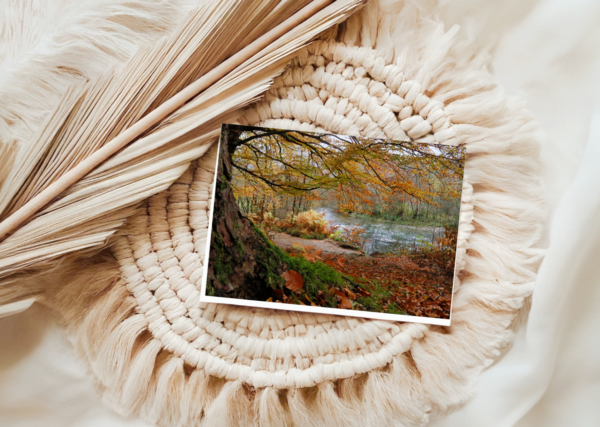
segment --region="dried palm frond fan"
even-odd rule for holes
[[[541,253],[535,246],[541,231],[542,201],[537,169],[536,125],[520,101],[506,98],[486,69],[488,57],[457,41],[456,27],[446,32],[432,11],[401,1],[373,2],[340,25],[361,1],[341,0],[309,10],[279,37],[259,46],[252,41],[305,5],[294,1],[211,1],[192,13],[172,35],[139,53],[112,75],[73,84],[27,145],[3,144],[3,155],[10,160],[0,172],[3,182],[0,204],[4,230],[13,232],[0,243],[1,302],[12,303],[33,298],[59,312],[78,352],[87,362],[107,403],[120,412],[166,426],[418,426],[458,406],[470,398],[472,381],[508,347],[531,293]],[[455,285],[451,328],[200,303],[199,295],[218,133],[221,122],[234,120],[245,124],[467,146],[468,152],[458,248],[459,285]],[[240,58],[230,72],[198,89],[197,80],[237,51],[253,53]],[[60,180],[116,139],[122,143],[108,160],[91,164],[78,177]],[[69,181],[64,190],[47,193],[54,183]],[[168,100],[182,90],[186,93],[175,104]],[[302,49],[302,45],[322,34],[319,40]],[[266,91],[259,103],[250,104]]]

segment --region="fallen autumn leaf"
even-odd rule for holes
[[[281,275],[286,281],[285,287],[293,292],[297,293],[303,289],[304,280],[301,274],[293,270],[289,270],[281,274]]]

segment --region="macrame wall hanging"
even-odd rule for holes
[[[474,379],[507,348],[524,316],[541,254],[535,247],[541,232],[542,201],[538,176],[536,127],[522,102],[506,97],[487,70],[489,58],[460,41],[457,28],[445,30],[433,11],[405,2],[373,2],[299,52],[258,102],[234,112],[235,102],[248,102],[223,94],[221,107],[199,126],[196,106],[161,128],[179,135],[160,146],[161,127],[144,142],[158,147],[153,156],[139,153],[145,147],[135,142],[119,160],[111,160],[87,179],[101,183],[110,172],[115,180],[128,173],[132,161],[165,162],[163,167],[133,176],[160,184],[145,188],[136,207],[127,201],[95,218],[115,222],[109,232],[88,230],[94,243],[108,238],[105,248],[92,254],[77,252],[53,261],[54,268],[8,283],[12,300],[32,295],[59,313],[77,352],[88,364],[106,403],[121,413],[164,426],[422,426],[469,400]],[[451,328],[201,303],[198,298],[207,236],[218,124],[225,119],[243,124],[466,146],[468,151],[457,260],[459,283],[455,286]],[[246,90],[252,100],[267,83]],[[160,186],[165,189],[148,198]],[[95,245],[79,242],[85,249]]]

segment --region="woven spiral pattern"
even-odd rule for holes
[[[397,65],[389,64],[375,50],[364,47],[349,46],[331,41],[318,41],[303,50],[281,77],[277,79],[262,101],[239,120],[243,124],[288,129],[323,132],[388,139],[443,144],[456,144],[455,132],[441,102],[428,98],[419,82],[405,79],[402,70]]]
[[[196,163],[167,191],[150,198],[145,209],[130,219],[128,228],[115,246],[114,253],[119,261],[128,289],[135,298],[153,336],[163,343],[165,349],[180,357],[188,364],[216,377],[242,381],[254,387],[310,387],[325,381],[346,378],[386,366],[395,356],[409,350],[412,340],[423,337],[425,325],[270,310],[205,303],[199,301],[207,236],[211,186],[214,176],[215,148]],[[456,140],[441,102],[432,100],[423,93],[418,82],[404,80],[398,67],[388,64],[372,49],[351,47],[331,42],[317,42],[309,47],[276,81],[263,101],[244,115],[242,123],[288,129],[302,129],[424,142],[450,143]],[[468,211],[463,210],[463,223],[468,227]]]
[[[95,304],[92,320],[81,328],[83,351],[115,407],[165,425],[185,425],[203,414],[207,426],[231,409],[235,421],[223,421],[223,425],[283,425],[308,426],[333,424],[343,426],[424,425],[433,415],[447,412],[470,398],[470,382],[510,344],[523,307],[532,290],[541,251],[533,247],[540,234],[540,207],[535,126],[522,104],[507,100],[480,61],[459,48],[453,51],[448,38],[440,45],[426,37],[410,67],[375,50],[334,41],[318,41],[306,48],[276,80],[262,101],[240,113],[240,124],[466,146],[468,151],[461,208],[451,328],[424,325],[203,303],[199,301],[216,159],[216,144],[166,191],[151,197],[120,231],[112,250],[119,266],[119,277],[103,301]],[[123,320],[115,319],[107,336],[93,338],[100,344],[104,339],[127,350],[117,353],[89,349],[95,319],[116,311],[123,314]],[[440,49],[441,54],[427,55],[430,44]],[[170,392],[182,397],[184,406],[169,398]]]

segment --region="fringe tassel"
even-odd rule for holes
[[[102,372],[98,372],[96,366],[102,363],[98,357],[99,352],[103,349],[106,342],[115,329],[121,324],[134,309],[136,305],[134,300],[129,294],[125,288],[120,286],[114,286],[109,293],[98,300],[89,308],[89,312],[83,321],[79,329],[78,340],[81,351],[85,353],[87,359],[95,361],[91,366],[96,375],[101,375]]]
[[[325,426],[339,427],[346,426],[356,426],[360,425],[360,415],[354,409],[347,405],[336,393],[332,382],[327,381],[320,384],[318,386],[304,389],[292,389],[288,391],[288,402],[294,426],[298,426],[307,427],[312,426],[316,427]]]
[[[202,418],[205,408],[208,404],[207,393],[209,378],[203,370],[194,369],[190,375],[185,385],[185,389],[181,401],[181,426],[197,426]]]
[[[181,417],[181,407],[180,403],[182,399],[185,386],[185,376],[183,368],[183,360],[177,357],[171,357],[159,369],[155,383],[154,400],[147,400],[148,412],[146,419],[159,425],[172,426],[178,425]]]
[[[292,389],[288,390],[287,395],[287,399],[291,416],[295,426],[310,427],[318,427],[323,425],[322,420],[317,419],[310,409],[310,400],[314,397],[316,389],[313,386],[312,388]]]
[[[245,426],[252,427],[256,425],[252,410],[253,406],[252,402],[244,389],[242,382],[238,381],[227,382],[217,397],[206,411],[204,418],[201,424],[202,427],[222,427]]]
[[[289,409],[283,405],[279,390],[268,386],[267,388],[257,391],[257,396],[255,400],[255,408],[254,410],[257,415],[257,423],[259,427],[291,427],[294,425],[290,415]]]
[[[128,376],[132,353],[136,341],[141,334],[146,330],[147,322],[143,315],[137,314],[128,318],[118,325],[103,346],[97,357],[98,362],[95,365],[95,371],[98,376],[102,378],[106,378],[105,387],[112,389],[118,388]]]
[[[382,426],[394,425],[395,420],[402,419],[408,425],[424,425],[427,420],[427,414],[431,408],[422,402],[422,388],[418,371],[412,367],[406,362],[410,360],[409,351],[393,361],[387,369],[370,372],[366,379],[363,401],[365,406],[374,409],[365,413],[365,425]]]
[[[156,360],[159,353],[162,349],[162,343],[156,339],[152,339],[143,346],[133,360],[129,375],[122,388],[123,391],[121,399],[116,401],[116,405],[111,405],[121,413],[128,416],[138,413],[139,409],[148,398],[148,392]]]
[[[322,425],[345,427],[356,423],[357,419],[360,416],[354,408],[346,405],[345,403],[336,393],[334,385],[331,381],[326,381],[318,385],[314,403],[311,406],[310,412],[318,414],[317,418],[321,420]]]

